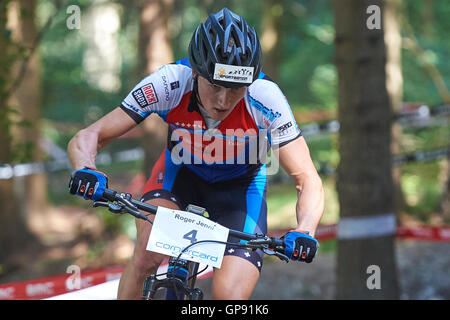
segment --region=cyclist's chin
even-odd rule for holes
[[[217,121],[221,121],[225,119],[231,112],[233,109],[234,108],[224,109],[216,108],[214,107],[208,112],[209,114],[213,119]]]

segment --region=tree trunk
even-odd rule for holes
[[[391,150],[391,125],[392,113],[390,100],[386,86],[386,51],[383,29],[368,29],[367,20],[371,15],[365,12],[369,6],[376,5],[384,13],[382,0],[334,0],[334,7],[336,36],[335,41],[335,61],[338,73],[338,117],[340,124],[339,138],[340,160],[337,185],[340,207],[340,219],[338,229],[337,276],[337,299],[398,299],[399,293],[396,272],[394,240],[395,224]],[[379,271],[379,284],[374,287],[370,286],[371,272],[374,265]]]
[[[284,26],[283,27],[284,15],[284,9],[282,5],[283,1],[281,0],[266,0],[264,6],[263,25],[264,27],[261,38],[263,65],[263,72],[267,74],[272,79],[277,82],[279,79],[279,68],[281,60],[282,50],[282,42]]]
[[[20,112],[22,122],[26,121],[29,125],[16,127],[13,132],[15,137],[19,138],[23,142],[30,147],[29,160],[32,162],[38,162],[42,161],[42,153],[39,146],[40,130],[41,107],[39,58],[36,52],[30,58],[23,78],[12,96],[12,103],[16,106]],[[43,173],[26,176],[24,179],[25,187],[25,195],[19,195],[26,198],[26,204],[25,209],[28,216],[45,213],[47,204],[46,202],[47,194],[47,175]],[[20,8],[22,15],[17,33],[17,40],[28,48],[32,47],[37,36],[37,32],[35,24],[35,1],[20,0]]]
[[[448,156],[446,161],[443,167],[441,175],[445,175],[445,176],[442,195],[440,203],[440,212],[444,222],[447,224],[450,224],[450,156]]]
[[[6,263],[10,262],[13,257],[36,249],[37,241],[29,229],[28,222],[31,214],[45,208],[46,200],[46,180],[45,175],[34,175],[22,177],[16,177],[6,180],[0,180],[0,201],[3,205],[0,216],[0,242],[2,246],[0,253],[0,260]],[[39,160],[39,149],[38,145],[40,112],[39,103],[40,99],[39,92],[39,77],[37,56],[33,55],[27,63],[26,72],[11,96],[2,98],[2,105],[0,109],[9,108],[15,108],[14,117],[9,116],[5,119],[9,124],[2,134],[0,151],[1,157],[0,161],[11,162],[13,157],[13,152],[19,155],[19,160],[35,161]],[[20,1],[11,1],[7,7],[1,6],[2,15],[7,11],[8,15],[8,27],[11,32],[11,39],[27,49],[31,47],[36,36],[36,29],[34,24],[35,6],[35,0],[22,0]],[[9,80],[2,83],[2,92],[11,85],[11,80],[17,78],[24,56],[16,57],[11,64],[12,68],[5,68],[9,74],[1,75],[2,79]],[[0,44],[0,51],[8,53],[14,45],[9,40],[5,43],[3,38]],[[27,125],[11,124],[17,121],[27,121]],[[2,30],[6,21],[2,17],[0,22]],[[1,32],[2,38],[5,33]]]
[[[173,61],[173,57],[168,28],[168,21],[170,17],[173,4],[173,0],[165,0],[161,1],[151,0],[143,0],[139,2],[141,9],[139,42],[140,76],[145,76],[157,70],[162,66]],[[165,146],[167,135],[167,126],[162,119],[154,114],[147,119],[142,124],[144,128],[143,147],[145,152],[144,169],[144,173],[148,177],[154,164]]]
[[[401,50],[402,44],[400,30],[400,12],[402,8],[402,0],[385,0],[385,7],[383,12],[384,32],[387,59],[386,66],[386,84],[391,103],[392,109],[394,113],[399,113],[402,107],[403,93],[403,78],[402,73]],[[401,184],[402,168],[399,166],[393,166],[394,196],[395,212],[399,215],[405,208],[405,200]],[[392,137],[391,150],[393,154],[401,154],[400,142],[402,138],[402,128],[399,122],[392,122]]]

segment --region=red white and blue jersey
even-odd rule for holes
[[[121,107],[137,124],[153,113],[158,114],[169,126],[167,148],[170,152],[172,161],[175,165],[184,165],[206,181],[213,182],[223,181],[242,176],[257,174],[264,165],[261,160],[261,150],[266,151],[270,145],[282,146],[299,137],[301,134],[287,100],[278,86],[261,72],[259,78],[248,87],[244,97],[238,103],[227,117],[219,123],[218,128],[209,129],[198,107],[191,67],[186,57],[173,64],[168,64],[146,77],[136,85],[123,101]]]

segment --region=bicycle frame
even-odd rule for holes
[[[199,263],[171,257],[169,261],[167,277],[163,279],[157,279],[158,275],[153,274],[146,278],[143,289],[142,300],[152,300],[158,289],[163,288],[167,288],[166,293],[165,300],[183,300],[187,298],[189,300],[203,300],[203,293],[199,288],[195,288],[195,284],[197,276],[197,272],[199,267]]]
[[[157,279],[157,275],[153,274],[145,279],[142,297],[143,300],[152,300],[157,290],[162,287],[167,288],[166,293],[166,300],[180,300],[187,297],[190,300],[202,300],[203,294],[201,290],[197,288],[194,288],[197,276],[197,272],[199,267],[199,263],[177,258],[170,257],[168,267],[166,279]],[[205,209],[191,204],[186,207],[186,211],[203,216]]]
[[[146,278],[143,289],[142,300],[152,300],[158,289],[163,288],[167,288],[165,300],[182,300],[186,299],[191,300],[203,300],[203,292],[198,288],[194,287],[197,278],[199,263],[177,258],[171,257],[170,256],[168,268],[167,277],[163,279],[157,279],[158,275],[153,274]],[[257,238],[259,236],[229,229],[229,234],[244,240],[251,240],[256,241],[260,240],[263,242],[268,240],[265,238]],[[199,207],[195,207],[201,209],[205,210]]]

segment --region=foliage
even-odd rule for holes
[[[81,123],[86,125],[96,120],[102,115],[110,111],[121,103],[122,99],[127,95],[130,89],[139,80],[135,68],[137,50],[135,44],[137,40],[136,27],[137,19],[121,28],[119,35],[120,47],[122,61],[120,78],[123,83],[117,92],[106,92],[94,87],[87,81],[86,72],[84,68],[83,60],[87,45],[83,28],[88,28],[82,24],[81,30],[69,30],[66,26],[67,13],[63,10],[56,13],[55,23],[45,36],[41,49],[42,63],[45,67],[43,71],[44,111],[44,118],[59,121]],[[88,12],[92,1],[80,1],[75,3],[80,6],[83,24],[84,14]],[[42,0],[39,5],[42,16],[51,9],[52,1]],[[127,22],[136,10],[122,10],[121,20]]]
[[[52,129],[54,123],[74,124],[74,128],[79,128],[93,121],[119,104],[135,84],[140,80],[137,62],[138,16],[137,1],[114,1],[120,8],[121,25],[118,34],[121,61],[120,72],[121,86],[116,92],[106,92],[94,87],[87,81],[83,63],[87,43],[80,30],[68,30],[65,26],[66,11],[54,12],[54,2],[50,0],[39,0],[39,21],[43,21],[51,14],[57,15],[51,29],[45,35],[40,50],[43,68],[44,116],[46,120],[46,136],[64,149],[74,130],[66,132]],[[279,84],[295,111],[328,110],[335,111],[337,107],[337,76],[334,64],[334,32],[331,0],[286,0],[280,9],[284,18],[281,76]],[[264,8],[264,1],[251,0],[241,1],[175,0],[169,29],[171,35],[175,59],[186,57],[188,45],[195,27],[207,17],[208,13],[217,11],[225,6],[245,16],[261,35],[263,27],[261,19]],[[448,84],[450,73],[450,44],[447,40],[447,31],[450,26],[449,15],[450,8],[445,0],[435,0],[431,34],[424,31],[424,1],[403,1],[403,13],[430,62],[434,64]],[[407,211],[425,221],[430,212],[435,211],[441,192],[442,183],[437,178],[440,166],[439,162],[404,165],[402,182],[407,202]],[[405,47],[402,51],[402,69],[404,80],[404,101],[421,102],[432,106],[442,102],[435,85],[418,57]],[[428,128],[404,130],[401,145],[402,152],[441,147],[448,144],[448,125]],[[307,139],[315,165],[319,169],[326,165],[337,166],[339,159],[337,134]],[[83,15],[89,11],[92,1],[70,1],[80,6]],[[127,142],[119,142],[112,144],[111,149],[127,148]],[[285,200],[283,193],[278,193],[280,204]],[[402,27],[402,35],[408,37],[406,29]],[[334,189],[330,183],[330,192],[334,198]],[[334,210],[338,210],[337,205],[333,205]]]

